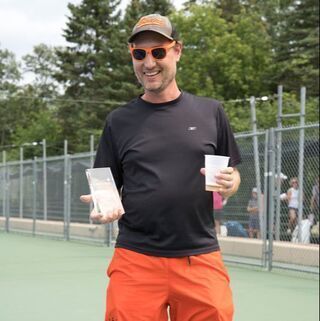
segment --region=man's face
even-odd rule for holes
[[[175,82],[176,66],[177,61],[179,61],[181,53],[181,44],[177,44],[169,49],[168,49],[164,59],[158,60],[149,52],[143,60],[137,60],[132,58],[135,75],[140,83],[144,88],[145,92],[160,93],[170,89],[170,85]],[[159,47],[169,45],[172,41],[154,32],[147,31],[137,35],[134,41],[134,47],[139,48],[146,48]]]

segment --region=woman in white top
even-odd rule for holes
[[[287,198],[289,210],[289,221],[287,233],[291,234],[294,229],[297,222],[297,218],[299,203],[299,188],[297,176],[290,179],[290,186],[291,186],[287,192]]]

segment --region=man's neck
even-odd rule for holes
[[[161,92],[145,91],[141,98],[146,101],[152,103],[163,103],[175,100],[179,97],[181,93],[176,83],[170,88],[165,88],[167,89]]]

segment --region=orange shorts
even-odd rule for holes
[[[107,291],[107,305],[105,321],[167,321],[169,313],[171,321],[233,321],[233,308],[232,295],[229,283],[229,276],[223,263],[221,253],[217,252],[181,258],[169,258],[149,256],[121,248],[116,248],[114,255],[107,272],[110,279]]]

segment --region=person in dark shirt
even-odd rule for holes
[[[172,321],[231,321],[233,317],[233,305],[228,273],[223,263],[212,218],[212,193],[205,190],[204,154],[230,156],[229,166],[216,175],[217,183],[221,186],[218,192],[226,199],[237,192],[240,182],[240,175],[236,168],[240,161],[239,151],[227,118],[220,102],[207,98],[195,96],[179,89],[175,78],[177,65],[182,53],[182,43],[168,18],[157,14],[141,17],[134,27],[129,40],[129,44],[135,75],[144,89],[144,93],[108,115],[97,152],[94,167],[110,167],[118,189],[121,193],[124,213],[116,208],[113,213],[91,213],[91,219],[101,223],[110,223],[118,219],[119,231],[113,257],[107,272],[110,279],[107,294],[107,306],[105,320],[130,321],[134,320],[157,321],[168,320],[168,310]],[[91,195],[84,195],[80,198],[85,202],[92,201]]]

